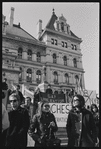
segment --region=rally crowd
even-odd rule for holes
[[[58,128],[56,120],[54,114],[50,112],[50,106],[48,101],[44,100],[39,102],[39,94],[37,93],[39,89],[37,89],[34,95],[34,101],[32,104],[32,99],[29,97],[24,98],[22,93],[19,91],[20,87],[18,84],[13,91],[9,90],[8,89],[9,94],[8,98],[12,109],[8,113],[6,109],[6,108],[2,102],[2,139],[3,147],[8,147],[6,148],[14,147],[18,148],[27,147],[28,141],[28,134],[35,142],[35,147],[59,146],[61,145],[61,141],[59,138],[55,138],[55,134],[58,130]],[[92,147],[99,146],[99,112],[98,107],[94,104],[92,104],[89,110],[85,107],[85,101],[83,96],[76,93],[73,97],[72,109],[69,112],[66,125],[66,129],[68,140],[68,147]],[[5,94],[2,89],[2,101],[5,97]]]

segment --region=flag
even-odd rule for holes
[[[24,90],[24,97],[30,97],[32,99],[32,103],[33,101],[34,93],[29,90],[26,88]]]

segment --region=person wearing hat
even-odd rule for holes
[[[6,139],[5,143],[5,147],[10,148],[25,148],[27,145],[27,132],[29,127],[30,121],[29,115],[27,110],[26,109],[21,107],[20,105],[20,101],[19,96],[15,93],[14,93],[10,95],[9,98],[9,99],[12,109],[8,114],[9,114],[9,117],[10,125],[7,131]]]
[[[92,113],[88,110],[85,107],[85,101],[83,96],[78,94],[76,95],[74,95],[73,100],[73,107],[70,111],[68,115],[66,126],[67,135],[68,139],[68,147],[95,147],[95,146],[97,142],[97,137],[96,128]]]

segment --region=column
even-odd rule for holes
[[[83,70],[82,59],[81,57],[79,62],[80,64],[79,63],[80,68],[82,68]]]
[[[81,75],[82,83],[82,88],[85,89],[85,83],[84,78],[84,74]]]
[[[69,39],[67,45],[68,43],[68,50],[71,50],[71,41]]]
[[[63,73],[64,72],[60,71],[60,83],[63,83]]]
[[[41,55],[41,62],[44,62],[42,63],[46,62],[46,56],[45,55]]]
[[[59,31],[61,31],[61,23],[59,23]]]
[[[32,83],[36,83],[36,72],[34,68],[32,70]]]
[[[32,51],[32,61],[36,61],[36,52],[34,51]]]
[[[72,84],[72,75],[73,74],[69,73],[69,84]]]
[[[52,70],[50,71],[51,77],[51,83],[53,83],[53,71]]]
[[[57,64],[61,64],[60,63],[59,53],[55,54],[57,55]]]
[[[81,59],[77,58],[77,68],[80,68],[80,60]]]
[[[46,55],[46,62],[51,62],[51,53],[47,48]]]
[[[67,24],[64,24],[64,30],[66,34],[67,32]]]
[[[69,66],[73,66],[73,59],[71,55],[69,55]]]
[[[51,67],[47,66],[46,73],[46,80],[49,84],[51,81],[51,73],[50,68]]]
[[[63,73],[63,83],[65,83],[65,73]]]
[[[27,49],[24,48],[22,54],[22,59],[28,60],[27,59]]]
[[[26,70],[28,70],[24,67],[22,67],[22,82],[24,82],[25,84],[26,80]]]
[[[61,83],[61,73],[62,72],[58,71],[58,83]]]

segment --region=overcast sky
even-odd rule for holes
[[[22,2],[3,2],[2,5],[2,12],[6,17],[6,21],[10,22],[9,21],[9,18],[11,6],[15,8],[14,15],[14,24],[18,24],[20,22],[22,28],[36,38],[36,25],[39,19],[43,20],[42,21],[42,28],[44,29],[48,22],[52,14],[52,9],[54,8],[55,10],[55,14],[60,17],[62,13],[67,20],[67,22],[70,26],[71,31],[77,36],[83,40],[81,44],[81,51],[83,55],[82,58],[84,71],[85,71],[84,77],[85,81],[85,88],[89,90],[96,90],[97,93],[99,93],[99,3],[95,2],[91,3],[90,1],[89,3],[69,2],[58,3],[52,2],[37,2],[39,3],[33,2],[26,2],[28,3]]]

